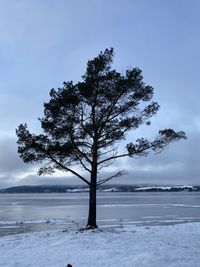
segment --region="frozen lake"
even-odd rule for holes
[[[200,221],[200,192],[184,192],[138,193],[110,193],[98,193],[98,204],[97,211],[98,225],[104,227],[109,226],[117,226],[121,227],[124,224],[149,225],[165,224],[182,223],[187,222]],[[52,228],[59,227],[70,227],[74,222],[84,226],[86,223],[88,211],[88,193],[69,193],[59,194],[0,194],[0,235]]]

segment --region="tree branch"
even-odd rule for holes
[[[130,156],[130,153],[124,153],[126,154],[122,154],[117,156],[113,156],[105,159],[97,163],[97,165],[99,165],[107,161],[108,161],[119,158],[127,156]]]
[[[119,99],[120,99],[123,94],[122,92],[121,94],[120,94],[116,97],[115,102],[114,100],[109,110],[108,111],[108,116],[107,114],[106,118],[104,122],[102,122],[102,124],[99,130],[99,134],[101,135],[101,133],[104,128],[104,127],[108,121],[110,116],[111,116],[113,109],[117,103]],[[103,119],[105,116],[105,115],[104,113],[102,117],[99,121],[99,125]]]
[[[92,164],[92,162],[83,151],[80,150],[76,144],[73,137],[71,133],[70,134],[70,139],[73,145],[78,152],[91,164]]]
[[[86,166],[81,158],[76,154],[76,156],[83,168],[87,171],[91,173],[91,170],[88,168]]]
[[[59,162],[54,158],[52,156],[49,152],[48,154],[49,156],[52,161],[62,168],[70,172],[79,178],[83,181],[88,185],[90,185],[90,182],[88,181],[83,177],[75,171],[65,166],[61,163]]]
[[[87,130],[84,125],[84,119],[83,120],[84,113],[82,105],[81,108],[81,112],[82,110],[81,117],[81,125],[85,133],[87,133],[92,139],[93,137],[92,133],[91,133],[88,131]],[[88,120],[86,119],[85,119],[86,122]]]
[[[117,173],[111,176],[101,180],[98,182],[97,181],[97,186],[101,185],[107,182],[112,179],[117,178],[115,177],[119,177],[125,174],[126,172],[122,170],[123,171],[120,171]]]
[[[103,156],[104,155],[108,154],[112,152],[116,152],[117,150],[116,146],[115,148],[113,148],[105,152],[100,153],[102,152],[99,153],[99,157]]]

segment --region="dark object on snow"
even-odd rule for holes
[[[72,265],[70,264],[68,264],[67,267],[72,267]]]

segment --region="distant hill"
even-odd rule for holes
[[[103,192],[172,192],[187,191],[191,192],[196,191],[200,191],[200,186],[190,186],[186,185],[178,186],[149,186],[127,185],[105,185],[100,187],[99,186],[98,191]],[[17,186],[4,189],[0,189],[0,193],[71,193],[86,192],[90,189],[84,186],[76,186],[54,185],[37,185],[35,186]]]

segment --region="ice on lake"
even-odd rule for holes
[[[141,193],[116,193],[110,192],[104,193],[100,192],[97,197],[98,201],[97,213],[98,225],[104,227],[119,227],[132,224],[137,225],[154,225],[175,224],[179,223],[200,221],[200,193],[196,192],[158,192],[154,193],[150,192]],[[66,193],[62,194],[0,194],[0,235],[31,231],[35,231],[58,227],[69,227],[75,223],[83,226],[86,223],[88,211],[88,193]]]

